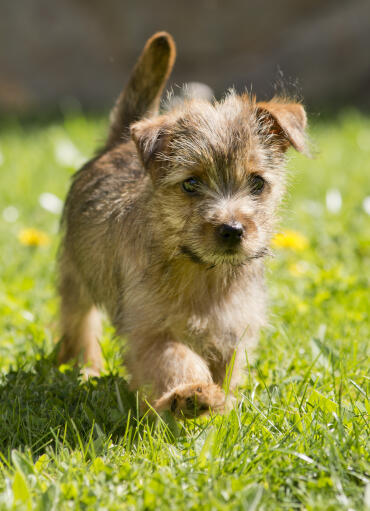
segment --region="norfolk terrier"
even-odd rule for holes
[[[106,311],[118,335],[126,338],[128,346],[126,361],[132,389],[139,389],[157,412],[169,410],[177,417],[188,418],[206,413],[210,410],[222,412],[225,407],[225,395],[222,386],[229,364],[234,365],[228,386],[232,392],[241,382],[246,361],[257,345],[260,328],[266,323],[266,295],[264,281],[264,261],[276,219],[276,209],[284,195],[286,150],[291,146],[301,152],[305,151],[306,114],[302,105],[284,98],[275,98],[268,102],[258,102],[248,94],[238,95],[232,90],[219,102],[189,97],[160,115],[159,110],[161,95],[175,59],[175,46],[170,34],[161,31],[148,40],[127,84],[113,108],[107,140],[104,149],[75,174],[65,205],[62,224],[64,236],[60,256],[60,279],[62,339],[59,355],[59,363],[79,358],[88,366],[89,374],[98,375],[103,365],[99,339],[101,327],[100,310]]]

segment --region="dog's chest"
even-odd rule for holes
[[[255,339],[261,326],[265,324],[265,316],[266,300],[264,287],[261,282],[255,282],[244,288],[240,287],[223,301],[218,302],[207,308],[193,308],[193,310],[177,310],[171,321],[169,316],[169,329],[176,341],[186,343],[195,351],[207,359],[215,359],[228,361],[238,346],[242,345],[246,347],[251,346],[255,343]]]
[[[207,314],[200,314],[194,313],[186,317],[177,317],[176,321],[171,324],[171,333],[176,340],[186,344],[199,354],[207,359],[229,360],[243,335],[244,331],[247,327],[247,319],[241,310],[237,310],[232,313],[228,310],[215,310]]]

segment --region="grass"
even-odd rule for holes
[[[294,233],[280,239],[280,245],[267,265],[271,304],[271,323],[262,336],[257,361],[248,369],[246,385],[240,390],[238,406],[228,414],[181,424],[168,419],[152,423],[138,418],[135,396],[129,393],[119,355],[119,343],[107,325],[102,343],[107,368],[102,378],[83,383],[76,371],[68,367],[56,368],[53,361],[53,344],[58,338],[55,260],[58,243],[58,216],[39,205],[40,194],[48,192],[64,198],[74,165],[90,155],[106,132],[105,120],[69,114],[59,121],[25,123],[11,118],[0,122],[0,160],[0,509],[75,510],[155,509],[270,510],[360,510],[370,508],[369,459],[369,314],[370,222],[362,202],[370,192],[370,120],[355,111],[345,111],[334,119],[315,122],[310,133],[318,148],[314,161],[292,154],[291,191],[284,206],[282,225]],[[326,206],[327,192],[334,188],[328,208],[338,206],[338,190],[342,198],[341,209],[331,213]],[[29,227],[38,230],[30,243]]]

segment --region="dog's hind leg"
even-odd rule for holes
[[[94,305],[87,291],[78,274],[70,264],[66,267],[62,268],[60,285],[61,301],[61,326],[62,336],[60,350],[58,356],[58,362],[61,364],[73,359],[85,365],[84,371],[86,375],[95,376],[99,374],[102,367],[102,362],[101,349],[98,340],[101,334],[101,323],[100,314]]]

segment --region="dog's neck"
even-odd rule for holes
[[[263,279],[263,262],[259,260],[253,260],[244,265],[234,266],[227,264],[220,264],[215,266],[199,264],[184,257],[174,258],[164,265],[161,272],[154,271],[152,275],[154,290],[168,302],[168,297],[172,297],[173,304],[181,308],[199,311],[221,305],[237,289],[243,289],[248,292],[249,283],[258,279]]]

